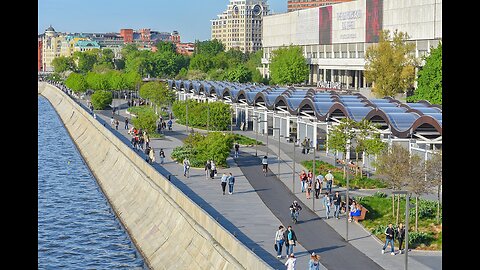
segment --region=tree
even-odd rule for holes
[[[421,100],[426,100],[433,104],[442,104],[442,43],[440,42],[437,48],[432,48],[429,56],[424,58],[426,64],[418,71],[417,88],[412,96],[407,97],[407,101],[411,102],[415,102]]]
[[[124,80],[126,84],[126,88],[130,90],[135,90],[138,84],[142,82],[142,79],[139,73],[135,72],[136,71],[130,71],[132,72],[128,72],[124,73]]]
[[[431,184],[429,185],[433,186],[437,187],[437,216],[436,214],[437,223],[439,223],[441,198],[442,176],[442,151],[438,151],[440,152],[434,152],[433,156],[429,159],[426,162],[426,171],[427,181]]]
[[[227,71],[224,77],[224,79],[228,81],[235,82],[243,83],[251,81],[252,77],[252,72],[243,65],[240,65],[235,68],[232,68]]]
[[[213,62],[211,57],[207,55],[203,54],[196,54],[191,58],[190,63],[189,69],[192,70],[200,70],[206,73],[213,67]]]
[[[355,143],[355,147],[354,147],[356,155],[356,160],[359,161],[359,153],[363,152],[367,155],[374,154],[378,154],[385,147],[385,143],[381,141],[379,134],[375,129],[374,125],[369,121],[363,118],[360,122],[356,123],[355,138],[354,137]],[[363,160],[362,162],[362,166],[359,171],[360,175],[362,174]]]
[[[84,92],[88,89],[88,85],[86,81],[84,76],[81,74],[75,73],[71,73],[67,78],[65,81],[65,85],[69,88],[73,90],[75,92]]]
[[[409,172],[405,177],[407,184],[407,189],[415,195],[415,201],[416,199],[415,208],[415,232],[418,232],[418,198],[423,194],[428,193],[429,183],[425,179],[425,168],[424,164],[421,159],[418,155],[411,155],[409,161]],[[398,212],[397,214],[397,221],[398,219]]]
[[[156,43],[157,53],[170,52],[175,53],[176,51],[176,46],[174,43],[160,40]]]
[[[89,88],[96,91],[97,90],[110,90],[110,87],[108,77],[106,74],[97,73],[93,72],[88,72],[85,77],[87,83]]]
[[[137,112],[137,116],[131,119],[132,122],[135,127],[147,131],[147,133],[153,134],[155,132],[156,128],[156,122],[158,118],[156,114],[154,113],[153,109],[146,109],[144,110],[140,110]]]
[[[163,107],[172,104],[175,100],[175,93],[173,90],[169,90],[167,86],[164,82],[159,82],[155,81],[153,82],[149,82],[145,83],[140,87],[139,94],[142,98],[148,99],[158,106]]]
[[[94,66],[97,61],[97,57],[94,53],[82,52],[76,52],[72,55],[75,60],[77,64],[77,70],[81,72],[82,73],[86,73],[92,70]]]
[[[51,64],[54,68],[54,71],[57,73],[61,73],[67,71],[75,71],[75,63],[72,57],[70,57],[60,56],[53,59]]]
[[[102,90],[98,90],[93,93],[91,97],[91,101],[94,108],[94,109],[99,110],[103,110],[107,105],[111,104],[112,100],[112,93],[109,91]]]
[[[356,135],[354,129],[357,125],[355,121],[351,119],[347,118],[342,118],[339,124],[334,126],[332,130],[329,133],[327,144],[330,149],[341,152],[345,160],[346,154],[350,149],[352,142]],[[344,173],[343,178],[346,174],[345,166],[344,168]]]
[[[108,82],[109,80],[110,90],[123,90],[127,88],[127,83],[126,83],[124,74],[122,72],[114,70],[110,70],[107,74]]]
[[[280,48],[272,52],[273,55],[271,59],[270,68],[270,72],[272,81],[277,84],[289,84],[300,83],[304,82],[308,79],[309,71],[306,61],[303,55],[302,50],[299,46],[290,46],[288,47]]]
[[[395,30],[391,39],[389,30],[383,30],[380,34],[379,39],[379,43],[371,46],[366,50],[365,57],[366,62],[365,67],[365,76],[366,80],[373,83],[372,91],[377,97],[392,96],[398,93],[402,93],[413,87],[415,76],[415,67],[418,63],[413,55],[415,44],[405,42],[409,38],[408,34]]]
[[[195,55],[200,54],[208,55],[213,56],[225,50],[225,45],[221,43],[222,42],[216,39],[212,39],[214,40],[209,40],[198,42],[200,41],[195,41]]]
[[[410,169],[410,156],[409,151],[400,145],[393,143],[391,149],[385,149],[378,157],[375,162],[376,171],[378,176],[393,190],[401,190],[407,184],[406,177],[409,173]],[[395,217],[395,195],[392,194],[392,217]]]

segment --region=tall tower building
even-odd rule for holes
[[[354,1],[352,0],[288,0],[287,12],[298,10],[305,9],[327,5],[328,5],[345,2]]]
[[[211,20],[211,38],[219,40],[225,45],[225,50],[234,49],[238,49],[243,52],[253,52],[262,48],[262,26],[263,16],[268,15],[269,11],[267,1],[265,0],[230,0],[230,2],[227,6],[227,10],[216,16],[219,18]]]

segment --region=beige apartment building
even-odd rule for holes
[[[262,25],[263,17],[269,14],[268,4],[266,0],[230,0],[226,10],[221,14],[217,15],[218,18],[211,20],[211,40],[216,39],[222,42],[225,46],[225,50],[234,49],[238,49],[244,52],[253,52],[262,49]]]

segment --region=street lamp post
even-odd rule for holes
[[[255,132],[255,156],[258,156],[257,151],[257,147],[258,137],[257,139],[258,135],[257,136],[258,132],[258,123],[256,123],[257,127],[256,125]],[[257,120],[258,122],[258,117],[257,115],[253,115],[252,118]]]
[[[268,126],[267,128],[267,143],[266,154],[264,155],[268,156]],[[258,124],[267,122],[267,120],[259,120],[261,121],[257,121],[257,127],[258,129]]]
[[[183,90],[185,90],[185,94],[186,108],[186,127],[187,137],[188,135],[188,94],[186,89]]]
[[[280,128],[278,127],[273,127],[270,129],[274,130],[278,130],[279,134],[277,135],[279,135],[278,142],[279,143],[278,146],[278,153],[277,157],[278,169],[278,177],[280,180],[280,146],[281,148],[280,143],[281,143],[280,138],[281,137],[280,132]],[[267,136],[268,134],[268,128],[267,130]]]
[[[407,270],[408,270],[408,240],[409,220],[409,213],[410,201],[409,203],[410,194],[409,192],[404,190],[399,190],[401,191],[392,191],[392,194],[401,194],[406,195],[406,204],[405,223],[405,262],[404,269]]]
[[[312,173],[312,182],[315,181],[315,172],[316,154],[316,147],[307,146],[306,149],[313,149],[313,156]],[[315,194],[312,199],[312,208],[314,212],[315,210]]]
[[[296,173],[295,164],[295,154],[296,142],[296,138],[293,143],[293,165],[292,182],[292,191],[294,195],[295,193],[295,177]]]
[[[206,99],[207,105],[207,133],[209,133],[209,125],[210,111],[210,107],[208,98]]]

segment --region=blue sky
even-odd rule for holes
[[[205,40],[210,39],[210,20],[215,18],[226,9],[229,0],[38,0],[38,34],[43,33],[51,24],[58,32],[119,32],[121,28],[130,28],[134,29],[147,28],[158,31],[171,32],[176,29],[181,36],[181,42],[192,42],[196,40]],[[287,0],[268,0],[269,8],[276,13],[287,12]]]

